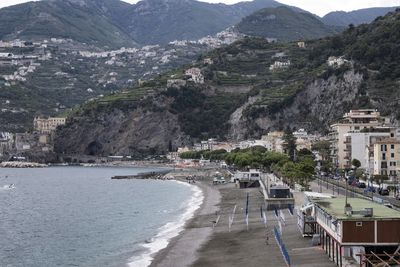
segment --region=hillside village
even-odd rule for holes
[[[2,123],[7,125],[3,130],[15,132],[26,130],[32,127],[31,120],[34,114],[39,115],[53,116],[70,110],[78,104],[96,99],[113,92],[132,86],[142,81],[151,79],[164,72],[192,62],[198,55],[217,47],[231,43],[240,38],[240,34],[230,28],[213,36],[208,36],[196,41],[174,41],[166,45],[151,45],[138,48],[121,48],[117,50],[100,51],[98,48],[76,42],[70,39],[55,38],[34,42],[20,40],[0,41],[0,108],[3,115]],[[34,87],[37,94],[47,95],[49,103],[44,105],[32,91]],[[14,98],[17,93],[31,95],[28,99]],[[22,115],[28,119],[21,120]]]

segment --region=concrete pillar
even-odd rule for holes
[[[340,244],[336,243],[336,262],[338,266],[339,264],[339,245]]]

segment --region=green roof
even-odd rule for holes
[[[352,207],[353,211],[360,211],[366,208],[373,208],[373,217],[365,217],[359,214],[354,214],[350,217],[345,215],[344,211],[345,201],[344,197],[339,198],[323,199],[313,199],[312,201],[315,203],[326,212],[332,216],[342,220],[354,220],[362,218],[366,220],[379,219],[400,219],[400,212],[396,210],[387,207],[383,205],[369,200],[358,198],[348,198],[348,202]]]

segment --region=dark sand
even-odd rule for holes
[[[213,229],[213,225],[212,221],[216,219],[216,214],[221,197],[219,191],[211,185],[211,182],[204,181],[195,183],[202,189],[204,196],[204,201],[200,208],[196,212],[194,218],[189,221],[186,226],[184,231],[180,235],[173,239],[171,241],[166,248],[157,253],[150,266],[168,266],[172,267],[189,266],[197,259],[196,251],[206,242],[212,233]]]
[[[273,234],[273,227],[279,225],[273,211],[267,212],[267,228],[261,220],[260,207],[264,201],[259,188],[245,189],[237,189],[234,184],[218,185],[214,186],[209,182],[203,182],[201,186],[205,193],[205,201],[193,219],[187,224],[187,228],[176,238],[172,240],[168,247],[157,254],[151,266],[169,266],[179,267],[183,266],[208,267],[219,266],[242,267],[263,266],[280,267],[286,266]],[[336,266],[319,247],[311,247],[309,238],[303,238],[297,227],[297,218],[289,214],[288,210],[283,210],[287,222],[283,229],[283,239],[290,255],[293,266],[322,267],[332,267]],[[247,191],[250,195],[249,231],[246,226],[245,215],[246,199]],[[230,233],[228,228],[229,218],[235,205],[237,205],[234,221]],[[217,219],[216,210],[221,218],[214,229],[211,222]],[[303,197],[303,193],[296,193],[296,200],[300,201]],[[221,195],[221,201],[218,200]]]

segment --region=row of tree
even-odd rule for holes
[[[315,173],[315,159],[313,153],[306,149],[297,150],[296,143],[296,139],[291,132],[286,132],[283,138],[283,148],[286,153],[281,153],[273,151],[268,151],[265,147],[257,146],[245,149],[237,149],[233,150],[229,153],[224,150],[208,151],[191,151],[180,154],[180,157],[186,159],[199,159],[201,158],[213,160],[224,160],[228,165],[233,166],[238,169],[245,169],[254,168],[261,169],[265,171],[272,171],[283,179],[288,184],[293,187],[295,183],[297,183],[307,188],[310,181]]]

